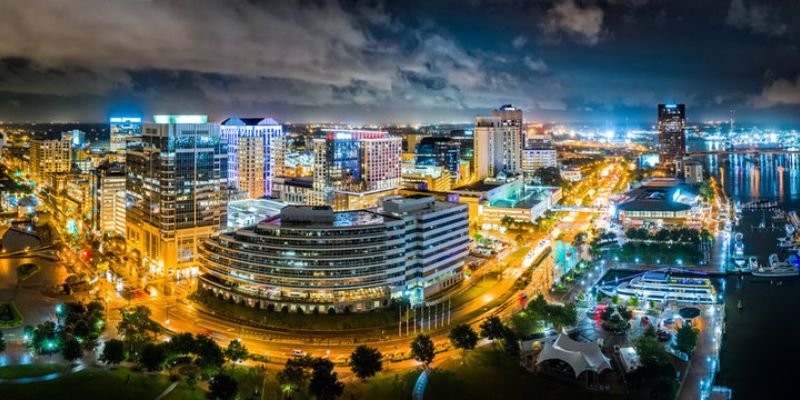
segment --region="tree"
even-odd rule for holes
[[[628,306],[635,308],[636,307],[639,305],[639,299],[636,297],[630,297],[627,302]]]
[[[123,342],[117,339],[111,339],[106,341],[102,352],[99,359],[103,362],[109,365],[116,365],[120,363],[124,360],[125,356],[124,351],[124,346]]]
[[[513,356],[519,355],[519,346],[518,339],[516,334],[513,330],[509,328],[505,328],[503,331],[503,340],[504,350],[509,354]]]
[[[319,358],[315,360],[309,384],[309,391],[319,400],[332,400],[340,396],[343,392],[344,384],[338,380],[337,372],[333,372],[333,364],[330,360]]]
[[[194,352],[195,348],[195,337],[190,333],[186,332],[184,333],[176,334],[170,338],[167,348],[169,353],[174,356],[180,355],[184,355],[189,354]]]
[[[210,380],[209,387],[209,394],[212,399],[223,400],[231,400],[236,398],[238,394],[238,382],[232,377],[223,373],[219,373]]]
[[[411,355],[418,361],[423,363],[426,368],[433,360],[435,356],[434,344],[428,335],[419,334],[411,344]]]
[[[463,351],[471,350],[475,348],[478,340],[478,334],[467,324],[459,324],[454,327],[449,334],[449,338],[454,347],[462,350]]]
[[[286,363],[284,369],[277,373],[276,377],[280,385],[281,391],[285,398],[289,398],[295,392],[299,390],[303,387],[308,377],[303,364],[297,359],[289,359]]]
[[[698,331],[687,324],[683,324],[683,326],[678,329],[676,336],[676,343],[675,347],[679,350],[683,352],[691,355],[695,348],[698,339],[699,333]]]
[[[215,341],[204,335],[197,335],[195,339],[195,353],[197,357],[196,364],[203,369],[209,371],[217,370],[223,365],[225,360],[223,352],[219,345]]]
[[[224,352],[225,357],[232,363],[237,363],[244,360],[248,358],[249,352],[247,348],[242,344],[240,340],[236,339],[229,342],[227,347]]]
[[[166,345],[151,342],[148,342],[143,346],[139,361],[141,365],[149,371],[158,371],[162,370],[167,356]]]
[[[350,360],[350,368],[355,375],[363,381],[373,376],[378,372],[382,370],[382,354],[377,349],[364,345],[360,345],[351,353]]]
[[[485,337],[491,340],[501,338],[505,327],[499,317],[495,316],[489,316],[480,326],[480,330],[481,336]]]
[[[64,342],[62,348],[62,355],[65,360],[69,361],[73,361],[82,357],[83,355],[83,350],[80,343],[74,336],[70,335]]]
[[[56,353],[59,349],[59,343],[56,324],[51,321],[46,321],[34,328],[30,344],[37,354],[51,354]]]
[[[500,220],[500,225],[503,227],[507,228],[511,227],[514,222],[515,222],[513,218],[511,216],[505,215]]]
[[[122,320],[118,325],[118,331],[125,339],[129,343],[132,350],[145,341],[149,339],[150,334],[158,330],[159,326],[150,318],[151,312],[146,306],[136,306],[132,311],[122,313]]]
[[[678,389],[678,385],[675,379],[676,371],[671,362],[670,356],[662,344],[658,342],[656,335],[647,334],[641,336],[634,341],[634,346],[639,357],[641,366],[629,374],[629,380],[632,387],[640,392],[635,398],[646,398],[652,400],[670,400],[674,399]]]

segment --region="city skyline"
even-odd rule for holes
[[[91,0],[71,2],[69,6],[38,0],[23,8],[0,4],[0,32],[9,40],[0,50],[0,120],[60,120],[103,121],[116,114],[199,113],[218,121],[229,115],[267,115],[286,122],[419,123],[468,122],[508,102],[525,110],[527,120],[536,121],[641,123],[655,121],[652,104],[681,102],[691,109],[689,121],[734,118],[738,121],[797,125],[800,93],[797,82],[797,31],[790,23],[798,8],[778,2],[718,1],[696,4],[638,0],[616,1],[473,1],[461,6],[456,2],[419,2],[408,7],[398,2],[337,2],[269,4],[202,2],[187,8],[182,2],[132,2],[123,8]]]

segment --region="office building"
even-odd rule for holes
[[[287,204],[279,201],[268,199],[247,199],[227,202],[227,211],[228,229],[235,229],[253,226],[262,221],[279,214],[281,209],[287,206]]]
[[[508,176],[520,175],[521,169],[522,141],[522,111],[509,106],[504,106],[499,110],[494,112],[491,117],[477,117],[474,132],[474,159],[475,177],[479,179],[493,178],[502,173]]]
[[[401,151],[402,139],[380,131],[328,129],[322,131],[322,135],[313,139],[314,157],[313,187],[314,193],[312,205],[331,205],[336,210],[349,210],[375,207],[382,196],[395,193],[400,184],[401,166]]]
[[[451,187],[450,171],[440,166],[423,167],[402,168],[401,185],[402,189],[419,190],[427,190],[441,192],[449,191]]]
[[[277,139],[283,137],[283,130],[281,125],[271,118],[229,118],[221,123],[220,131],[223,138],[227,141],[228,151],[228,184],[230,189],[245,191],[248,198],[255,199],[271,195],[273,178],[275,177],[276,166],[273,157],[272,149]]]
[[[416,145],[416,167],[442,167],[448,170],[450,178],[457,183],[460,178],[461,148],[461,144],[457,141],[444,137],[425,137]]]
[[[297,177],[295,178],[276,176],[273,183],[273,189],[272,198],[291,205],[306,205],[311,204],[314,198],[313,181],[313,177]]]
[[[206,241],[202,247],[203,261],[202,287],[256,308],[308,313],[315,310],[321,313],[371,310],[388,305],[392,291],[400,291],[405,277],[404,236],[404,220],[363,210],[335,212],[328,206],[287,206],[276,216],[249,227],[226,233]]]
[[[675,171],[677,167],[677,162],[681,161],[686,154],[685,121],[685,108],[684,104],[658,104],[658,141],[660,165],[667,169]]]
[[[139,117],[113,117],[109,119],[110,142],[110,146],[109,148],[111,152],[123,152],[126,148],[126,140],[131,137],[135,137],[141,135],[142,129],[142,119]]]
[[[549,148],[529,148],[522,150],[522,169],[523,173],[526,177],[531,176],[540,168],[557,168],[557,153],[555,149]]]
[[[197,271],[198,256],[197,249],[202,241],[216,234],[227,226],[226,214],[227,172],[227,143],[221,138],[218,124],[208,123],[206,116],[190,115],[159,115],[154,117],[155,123],[145,123],[139,140],[129,140],[126,149],[127,177],[126,186],[129,204],[126,216],[126,237],[129,247],[138,251],[144,265],[148,266],[152,274],[177,278],[191,275]]]
[[[314,312],[326,313],[370,310],[388,306],[390,298],[404,296],[416,304],[462,279],[464,260],[468,253],[469,239],[466,206],[435,201],[431,196],[389,198],[379,209],[335,212],[329,206],[287,206],[277,215],[252,226],[225,233],[206,241],[201,249],[203,257],[202,287],[251,307],[307,313]]]
[[[683,169],[684,179],[687,184],[702,184],[704,180],[703,171],[703,165],[700,161],[687,158],[683,160]]]
[[[468,205],[438,201],[429,196],[418,195],[406,197],[395,196],[385,199],[378,211],[385,215],[405,220],[405,276],[403,295],[414,304],[422,303],[428,298],[462,280],[465,260],[468,255],[470,239],[469,234]]]
[[[125,236],[126,184],[126,174],[123,164],[117,163],[104,163],[95,170],[93,176],[93,185],[92,189],[94,205],[94,222],[93,227],[100,233],[115,236]]]
[[[44,183],[47,174],[54,173],[68,173],[71,169],[71,142],[68,140],[43,140],[35,139],[30,141],[30,157],[29,174],[32,180],[40,184]]]

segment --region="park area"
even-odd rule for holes
[[[132,400],[157,398],[171,383],[167,376],[160,374],[149,374],[134,372],[126,368],[110,370],[93,367],[52,380],[27,384],[0,384],[0,392],[3,398],[20,400],[35,399],[57,399],[62,400],[79,399],[83,400],[98,399]],[[40,376],[62,371],[63,367],[56,365],[29,365],[0,368],[0,378],[18,378]],[[205,399],[205,392],[197,388],[193,389],[181,381],[163,400],[196,400]]]
[[[584,399],[589,395],[594,399],[612,399],[613,397],[598,393],[588,393],[579,388],[558,383],[549,378],[532,374],[519,366],[517,359],[511,357],[501,350],[496,350],[489,347],[483,347],[467,353],[462,366],[460,357],[452,358],[440,364],[434,369],[424,396],[427,399],[524,399],[529,398],[561,400]],[[410,398],[413,386],[420,373],[419,369],[398,372],[391,370],[380,373],[366,382],[348,381],[341,399],[363,399],[406,400]],[[266,394],[277,390],[277,383],[268,379]],[[294,399],[306,399],[303,392],[298,394]]]
[[[21,326],[23,322],[22,316],[18,308],[12,303],[4,303],[0,305],[0,328],[6,329],[15,328]]]

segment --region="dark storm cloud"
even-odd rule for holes
[[[220,117],[227,113],[266,113],[293,120],[333,119],[371,121],[467,121],[478,112],[512,102],[537,118],[581,119],[585,110],[632,113],[651,115],[652,105],[665,99],[692,102],[696,110],[744,107],[756,110],[800,104],[798,92],[800,67],[792,24],[797,10],[789,4],[748,0],[725,0],[702,2],[654,0],[478,0],[404,1],[88,0],[28,0],[21,2],[0,0],[0,117],[7,119],[62,117],[101,119],[120,102],[136,105],[145,112],[204,112]],[[712,52],[728,51],[729,63]]]

